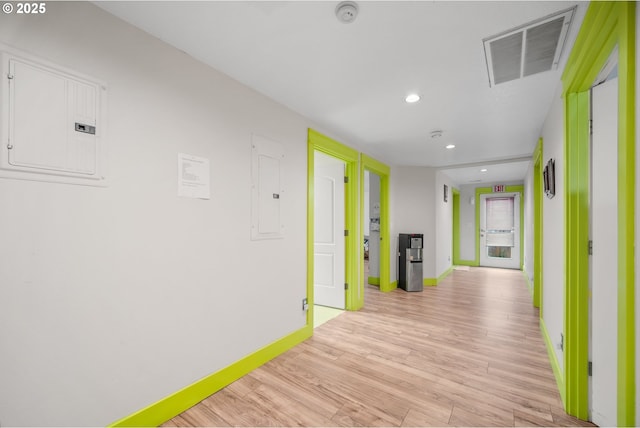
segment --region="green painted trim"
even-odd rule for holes
[[[314,263],[313,250],[314,241],[313,230],[314,195],[313,191],[314,181],[314,151],[319,151],[344,161],[346,165],[345,172],[349,182],[345,184],[345,228],[352,232],[345,239],[345,282],[349,284],[359,284],[359,261],[362,257],[363,248],[357,238],[361,235],[358,231],[358,175],[359,153],[356,151],[309,128],[308,133],[308,178],[307,223],[307,290],[310,307],[313,307],[313,267]],[[345,310],[359,310],[363,304],[363,288],[351,286],[345,292]]]
[[[373,285],[380,286],[380,278],[378,277],[368,277],[367,279],[367,283],[371,285]]]
[[[454,266],[451,266],[437,278],[424,278],[423,281],[423,285],[426,286],[436,286],[440,283],[449,275],[454,271]]]
[[[480,238],[480,196],[483,194],[490,194],[494,193],[492,187],[479,187],[475,189],[475,245],[476,243],[474,266],[480,266]],[[520,193],[520,266],[520,270],[522,270],[524,265],[524,215],[524,185],[508,185],[505,189],[505,193]]]
[[[388,292],[398,287],[390,282],[390,259],[391,255],[390,244],[391,240],[390,235],[390,167],[365,154],[361,154],[360,159],[360,194],[361,226],[366,221],[364,218],[364,172],[367,170],[378,175],[380,179],[380,204],[381,208],[380,219],[380,281],[379,285],[381,291]],[[362,295],[362,304],[364,303],[364,255],[360,255],[361,265],[361,274],[360,276],[363,280],[361,283]],[[364,242],[364,227],[361,227],[360,242]]]
[[[455,265],[460,264],[460,197],[460,191],[454,188],[452,191],[453,215],[452,247],[453,257],[453,264]]]
[[[437,282],[438,284],[441,282],[449,275],[454,271],[454,267],[453,265],[451,266],[437,278]]]
[[[423,285],[426,286],[437,286],[437,279],[435,278],[423,278]]]
[[[458,260],[458,262],[454,264],[457,265],[468,266],[473,267],[478,267],[479,265],[478,261],[474,260]]]
[[[398,281],[392,281],[394,282],[390,282],[389,287],[390,288],[389,291],[391,291],[398,288]]]
[[[534,293],[533,286],[529,277],[529,274],[525,271],[527,270],[523,270],[522,272],[525,278],[527,287],[530,294],[533,298]]]
[[[306,288],[306,292],[309,310],[307,311],[306,326],[314,326],[314,235],[314,230],[315,226],[314,219],[314,203],[315,199],[314,190],[314,182],[315,164],[314,147],[310,140],[307,143],[307,231],[307,265]]]
[[[585,369],[588,359],[588,296],[589,266],[585,248],[588,240],[589,144],[588,126],[589,112],[589,89],[615,46],[618,46],[618,81],[619,89],[618,122],[618,254],[617,278],[618,302],[617,324],[618,328],[617,426],[635,426],[635,276],[634,253],[635,231],[635,83],[635,56],[636,2],[591,2],[569,57],[562,77],[565,102],[565,244],[566,251],[565,258],[566,271],[565,282],[565,352],[566,412],[583,419],[588,418],[588,378]]]
[[[144,408],[109,425],[111,427],[156,427],[176,416],[245,375],[312,336],[313,327],[308,325],[303,328],[247,356],[235,363],[217,372],[207,376],[184,388]]]
[[[585,148],[584,143],[588,138],[589,92],[583,92],[578,94],[568,94],[565,100],[566,120],[575,126],[566,128],[564,173],[565,191],[565,272],[566,276],[564,325],[565,333],[564,360],[567,413],[585,420],[589,418],[588,399],[588,378],[586,369],[588,361],[588,298],[589,264],[587,250],[589,223],[589,150]]]
[[[566,396],[565,391],[566,391],[564,378],[563,373],[559,365],[559,362],[556,355],[554,351],[553,344],[544,321],[541,317],[540,322],[540,327],[544,342],[548,353],[549,359],[556,381],[561,397],[563,403],[566,408]]]
[[[542,253],[543,245],[543,174],[543,139],[540,138],[533,155],[533,161],[534,165],[533,174],[533,201],[534,205],[533,210],[534,215],[533,224],[533,234],[534,244],[533,259],[534,263],[533,276],[534,280],[533,287],[533,302],[534,306],[540,309],[539,315],[542,319],[543,313],[543,257]]]

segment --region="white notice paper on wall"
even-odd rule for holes
[[[209,159],[180,153],[178,155],[178,196],[203,199],[210,199],[210,163]]]

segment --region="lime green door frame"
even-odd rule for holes
[[[634,309],[635,175],[635,2],[591,2],[562,76],[565,105],[564,192],[565,198],[565,315],[564,319],[565,339],[564,360],[566,397],[565,408],[568,413],[583,419],[588,419],[588,348],[589,338],[588,319],[589,301],[588,297],[589,261],[587,252],[589,216],[589,89],[615,47],[618,46],[618,83],[619,87],[618,124],[618,267],[618,312],[617,316],[618,338],[618,365],[617,388],[618,401],[617,426],[635,426],[635,342]]]
[[[534,166],[533,171],[533,238],[534,242],[533,254],[534,266],[533,273],[534,277],[533,286],[533,302],[535,307],[539,308],[539,315],[542,319],[543,311],[543,299],[542,295],[543,291],[542,283],[543,267],[542,249],[543,229],[542,209],[543,193],[543,188],[542,184],[543,176],[543,162],[542,158],[543,148],[543,141],[541,137],[533,155],[533,162]]]
[[[350,232],[345,238],[345,283],[349,284],[345,292],[345,309],[350,310],[358,310],[358,260],[360,256],[362,246],[356,241],[359,235],[358,230],[357,204],[358,198],[358,173],[359,153],[352,149],[309,128],[308,133],[308,188],[307,211],[307,293],[309,304],[309,310],[307,316],[307,325],[313,325],[314,280],[314,168],[316,150],[342,160],[346,163],[345,175],[348,181],[345,185],[345,228]]]
[[[482,194],[490,194],[494,193],[492,187],[479,187],[475,189],[475,233],[476,241],[474,266],[480,266],[480,204]],[[524,185],[509,185],[505,187],[505,193],[519,193],[520,197],[520,247],[520,270],[523,270],[524,252],[524,233],[523,235],[524,227],[523,228],[524,220]]]
[[[390,219],[389,215],[390,211],[389,206],[390,185],[389,181],[390,177],[390,167],[364,154],[361,154],[360,171],[360,196],[361,228],[360,243],[364,243],[364,222],[369,220],[364,218],[364,178],[365,170],[377,174],[380,178],[380,240],[380,290],[385,292],[390,291],[396,286],[390,282]],[[363,306],[364,302],[364,286],[365,282],[364,271],[364,246],[360,245],[362,252],[360,256],[361,263],[360,266],[361,277],[360,288],[360,294],[354,302],[359,308]]]
[[[452,248],[453,256],[453,265],[457,265],[460,264],[460,190],[453,188],[452,193],[452,200],[453,204],[452,208],[453,212]]]

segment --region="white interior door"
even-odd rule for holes
[[[591,420],[599,426],[617,426],[617,265],[618,233],[617,165],[618,79],[616,78],[592,88],[592,109],[593,131],[592,137],[591,206],[591,235],[593,246],[591,261],[591,356],[592,366],[591,393]]]
[[[344,235],[345,225],[345,190],[344,186],[345,164],[340,160],[316,151],[315,155],[314,178],[314,304],[345,309],[345,239]]]
[[[498,193],[496,194],[482,194],[480,202],[480,266],[520,269],[520,193]]]

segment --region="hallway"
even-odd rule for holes
[[[407,293],[399,289],[385,295],[372,286],[367,286],[365,308],[358,312],[346,312],[316,329],[313,338],[280,356],[168,422],[163,426],[430,426],[561,426],[590,425],[565,414],[539,329],[537,310],[533,306],[521,271],[471,267],[468,271],[456,270],[437,287],[426,287],[423,293]]]

